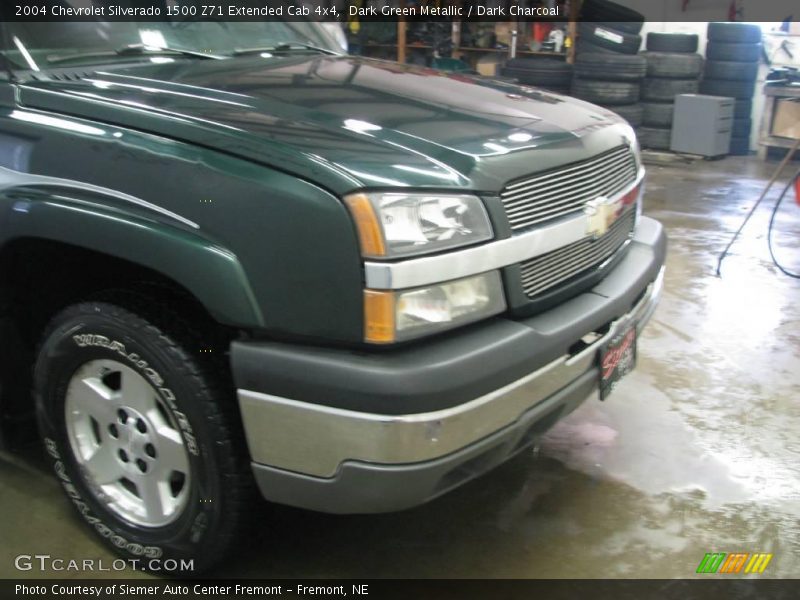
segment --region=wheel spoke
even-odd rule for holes
[[[151,386],[147,382],[143,377],[132,371],[122,371],[121,386],[120,392],[123,403],[137,410],[141,413],[149,416],[155,412],[157,414],[156,401],[156,390]]]
[[[155,438],[156,446],[158,454],[157,471],[167,478],[171,472],[176,471],[183,474],[189,474],[189,465],[187,453],[180,434],[178,431],[167,426],[162,426],[157,430]]]
[[[83,467],[87,470],[90,475],[92,480],[98,485],[105,485],[119,480],[122,476],[122,471],[119,463],[114,455],[114,451],[110,444],[104,443],[97,447],[94,453],[83,463]]]
[[[169,489],[166,484],[152,477],[142,476],[136,479],[135,484],[144,508],[146,518],[150,521],[162,521],[171,509],[172,500],[169,494]]]
[[[109,359],[88,361],[74,373],[68,386],[65,402],[66,425],[72,451],[81,468],[82,475],[100,500],[123,518],[148,527],[157,527],[173,521],[187,503],[190,491],[191,466],[176,415],[159,399],[159,392],[144,375],[128,365]]]
[[[107,423],[113,421],[119,398],[118,393],[104,385],[100,378],[88,377],[76,382],[71,390],[71,410],[75,413],[83,413],[92,417],[101,423]]]

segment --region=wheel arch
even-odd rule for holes
[[[0,214],[4,236],[0,241],[0,330],[6,343],[0,350],[0,446],[16,447],[31,440],[28,423],[32,414],[30,376],[36,347],[48,321],[60,310],[104,290],[141,290],[143,284],[149,284],[145,294],[155,293],[201,320],[204,327],[227,331],[223,337],[231,338],[236,330],[259,327],[263,321],[243,268],[234,254],[200,235],[144,216],[116,211],[108,207],[49,194],[44,198],[28,193],[4,198],[7,210]]]
[[[87,256],[114,259],[129,267],[134,267],[169,281],[189,292],[220,324],[243,327],[258,327],[263,325],[263,318],[244,270],[236,255],[222,245],[187,226],[155,218],[144,211],[136,213],[98,202],[96,196],[81,197],[72,192],[68,195],[48,190],[29,190],[14,193],[4,190],[6,234],[0,241],[0,283],[11,257],[19,257],[19,247],[61,247],[68,253],[80,248]],[[47,264],[37,265],[47,269]]]

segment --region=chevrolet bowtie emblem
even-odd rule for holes
[[[618,217],[621,211],[622,205],[622,201],[614,201],[602,196],[586,203],[584,211],[587,217],[587,234],[596,239],[606,233]]]

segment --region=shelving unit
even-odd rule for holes
[[[506,21],[497,23],[506,23],[510,30],[517,31],[516,40],[516,47],[497,48],[461,46],[460,41],[463,22],[455,20],[452,24],[452,54],[453,58],[469,59],[481,55],[507,55],[509,59],[517,56],[563,58],[571,64],[574,60],[574,43],[577,31],[577,17],[579,2],[569,2],[570,12],[567,19],[567,27],[566,36],[574,42],[563,52],[530,50],[526,45],[528,37],[525,31],[520,31],[520,26],[529,26],[531,22],[521,21]],[[433,46],[426,44],[407,43],[408,23],[402,20],[397,22],[397,43],[378,43],[368,42],[363,44],[363,48],[370,49],[396,50],[395,57],[398,62],[406,63],[411,50],[431,50]]]

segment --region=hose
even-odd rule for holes
[[[772,238],[775,218],[782,203],[790,189],[794,186],[796,181],[800,178],[800,170],[798,170],[785,187],[777,201],[773,209],[770,219],[767,238],[770,255],[773,262],[778,269],[786,275],[793,278],[800,279],[800,273],[795,273],[790,271],[779,263],[775,255],[773,248],[773,242]],[[797,201],[800,202],[800,197]]]
[[[795,142],[787,153],[761,193],[758,199],[752,207],[743,221],[723,251],[718,258],[716,270],[716,276],[721,278],[721,268],[723,260],[727,256],[729,251],[738,238],[744,228],[759,207],[773,185],[780,176],[784,169],[800,146],[800,138],[797,138]],[[787,190],[784,190],[780,200],[782,200]],[[794,181],[797,176],[796,174],[790,181],[790,183]],[[773,255],[773,262],[775,260]]]

